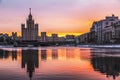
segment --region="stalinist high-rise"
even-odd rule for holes
[[[31,9],[30,7],[30,12],[27,20],[26,21],[26,26],[25,28],[25,24],[21,24],[21,28],[22,38],[23,41],[37,41],[38,35],[38,31],[39,33],[38,28],[38,24],[35,24],[33,19],[32,18]]]

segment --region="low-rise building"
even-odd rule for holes
[[[41,42],[47,42],[47,37],[46,32],[41,32]]]
[[[89,33],[85,33],[85,34],[80,35],[80,44],[87,44],[88,43]]]
[[[17,32],[12,32],[12,34],[11,39],[14,40],[19,40],[19,38],[17,36]]]
[[[111,17],[109,16],[110,17],[106,17],[106,24],[104,28],[104,43],[114,43],[115,41],[115,29],[114,24],[118,22],[119,20],[117,16],[112,15]]]
[[[66,35],[66,42],[74,42],[75,40],[75,36],[73,35]]]
[[[117,16],[111,15],[113,16],[106,16],[106,18],[102,20],[94,22],[90,30],[89,35],[89,40],[88,38],[89,41],[87,42],[92,43],[102,44],[107,43],[114,43],[115,39],[114,40],[115,36],[115,31],[114,24],[118,22],[119,21],[118,16]]]
[[[59,39],[58,34],[52,34],[51,38],[52,36],[52,39],[53,42],[58,42],[58,37]]]
[[[120,43],[120,21],[114,24],[115,34],[115,43]]]
[[[90,29],[88,42],[93,44],[96,43],[97,43],[97,22],[94,22],[92,25],[91,29]]]

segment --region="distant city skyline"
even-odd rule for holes
[[[32,11],[33,17],[39,25],[40,27],[40,32],[48,32],[48,34],[53,33],[57,33],[63,35],[66,33],[68,34],[72,33],[73,34],[81,34],[89,31],[90,28],[93,22],[93,21],[97,21],[102,19],[106,16],[114,14],[118,16],[120,15],[120,9],[119,11],[120,4],[119,6],[120,1],[118,0],[97,0],[56,0],[35,0],[37,1],[29,0],[7,0],[0,0],[0,22],[0,32],[4,33],[17,32],[20,34],[20,28],[21,30],[20,24],[26,20],[27,18],[29,8],[32,8]]]

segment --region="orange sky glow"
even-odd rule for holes
[[[114,14],[119,17],[120,13],[120,1],[118,0],[79,0],[41,0],[32,1],[34,0],[2,0],[0,2],[0,33],[7,33],[11,34],[11,32],[18,32],[18,35],[20,35],[21,29],[21,23],[25,23],[29,13],[29,8],[32,8],[32,14],[35,21],[35,22],[39,24],[39,32],[47,32],[49,36],[52,33],[57,33],[60,35],[58,36],[63,36],[67,34],[79,35],[81,34],[89,31],[91,26],[94,21],[97,21],[105,18],[105,16],[110,16],[113,14]]]

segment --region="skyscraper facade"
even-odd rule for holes
[[[25,28],[25,24],[21,24],[21,28],[22,38],[23,41],[37,41],[38,37],[38,31],[39,33],[38,29],[39,31],[38,26],[38,24],[35,24],[33,19],[32,16],[31,12],[31,8],[30,7],[30,12],[27,20],[26,21],[26,26]]]

